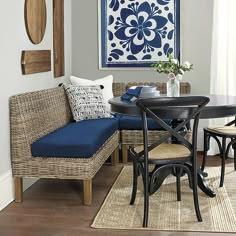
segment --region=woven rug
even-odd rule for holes
[[[214,167],[206,169],[208,174],[207,183],[216,193],[216,198],[209,198],[199,189],[199,201],[203,222],[198,222],[195,214],[192,191],[188,186],[188,180],[184,177],[181,178],[181,201],[177,202],[175,178],[173,176],[169,176],[159,190],[150,197],[149,220],[148,228],[142,228],[143,214],[143,196],[141,178],[139,178],[139,185],[135,203],[133,206],[129,205],[132,188],[132,166],[124,167],[114,184],[95,218],[91,227],[96,228],[123,229],[167,230],[182,231],[200,231],[223,232],[236,232],[236,171],[233,171],[233,168],[226,168],[226,173],[224,187],[219,188],[220,168]]]

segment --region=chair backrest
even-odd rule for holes
[[[171,137],[175,137],[176,141],[184,145],[189,149],[191,153],[196,152],[197,138],[197,132],[200,115],[201,112],[209,101],[210,99],[204,96],[187,96],[185,97],[169,97],[147,98],[142,98],[137,100],[136,104],[140,109],[142,115],[143,127],[144,144],[147,145],[148,143],[148,132],[147,117],[150,117],[158,123],[163,129],[167,131],[167,134],[163,135],[160,139],[148,146],[148,152],[162,143],[168,141]],[[187,124],[191,121],[189,120],[193,120],[192,142],[190,142],[178,132]],[[164,122],[163,119],[179,119],[179,124],[175,127],[171,127]],[[144,151],[140,153],[140,156],[144,154]]]

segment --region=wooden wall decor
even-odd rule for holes
[[[65,72],[64,57],[64,0],[53,0],[53,35],[54,55],[54,77],[57,77],[64,76]]]
[[[21,61],[22,69],[22,74],[27,75],[25,74],[30,74],[42,72],[51,71],[51,51],[49,50],[30,50],[28,51],[22,51],[22,57]]]
[[[46,5],[45,0],[26,0],[25,3],[25,23],[28,36],[32,43],[37,44],[39,44],[42,40],[44,36],[46,28],[46,19],[47,15],[46,10]]]

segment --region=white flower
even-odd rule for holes
[[[174,55],[170,54],[168,54],[167,57],[168,57],[168,61],[160,61],[152,65],[156,70],[158,72],[167,74],[169,79],[173,79],[175,78],[179,80],[181,80],[183,75],[185,74],[185,71],[189,71],[193,69],[193,65],[189,63],[191,62],[185,61],[182,65],[178,59],[174,58]]]
[[[183,76],[181,74],[177,74],[176,77],[178,80],[182,80]]]
[[[185,61],[183,65],[184,68],[189,69],[191,65],[188,61]]]
[[[176,59],[171,59],[171,63],[176,64],[178,64],[178,60]]]

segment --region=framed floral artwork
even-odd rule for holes
[[[113,69],[114,68],[149,67],[154,63],[158,61],[168,61],[168,54],[173,54],[175,58],[180,58],[180,0],[99,0],[99,59],[100,69],[105,68]]]

